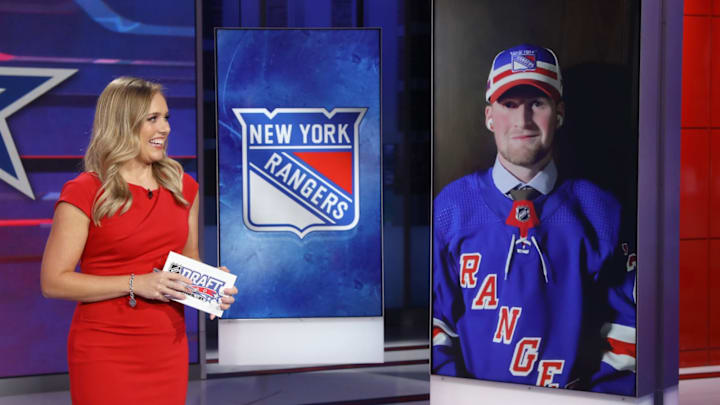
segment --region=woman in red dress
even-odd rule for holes
[[[170,250],[198,260],[198,184],[182,170],[181,165],[166,155],[169,131],[168,108],[160,86],[138,78],[122,77],[110,82],[98,99],[91,141],[85,156],[85,172],[65,184],[55,208],[52,228],[43,256],[41,274],[42,291],[45,296],[78,301],[68,337],[68,358],[73,404],[126,404],[130,403],[185,404],[188,375],[188,349],[182,304],[171,301],[169,297],[182,299],[187,279],[175,273],[153,272],[153,268],[161,268]],[[222,309],[227,309],[234,299],[230,296],[223,298]],[[238,291],[233,287],[224,291],[232,296]],[[74,272],[79,261],[82,271]]]

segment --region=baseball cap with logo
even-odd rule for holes
[[[487,83],[486,102],[493,103],[505,92],[511,88],[520,85],[531,85],[542,91],[550,97],[557,101],[562,97],[562,91],[561,74],[558,59],[552,50],[528,44],[522,44],[500,52],[493,61]]]

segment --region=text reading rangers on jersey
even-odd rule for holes
[[[246,226],[255,231],[290,231],[302,237],[314,230],[341,231],[353,228],[359,220],[359,208],[358,131],[366,108],[338,108],[328,111],[322,108],[284,108],[272,110],[251,108],[238,108],[233,110],[242,128],[243,178],[243,216]]]

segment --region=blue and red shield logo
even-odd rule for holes
[[[530,71],[536,70],[537,66],[537,58],[535,50],[524,50],[522,51],[515,51],[511,52],[512,68],[511,68],[513,72]]]
[[[291,231],[301,238],[313,231],[342,231],[354,228],[359,221],[359,187],[358,136],[360,124],[367,108],[336,108],[329,112],[323,108],[279,108],[271,112],[263,108],[235,108],[234,112],[242,127],[243,195],[243,217],[245,225],[253,231]]]

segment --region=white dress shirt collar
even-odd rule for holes
[[[530,186],[544,195],[549,194],[552,190],[557,179],[558,174],[556,166],[552,160],[527,183],[520,181],[502,165],[497,156],[492,171],[492,178],[495,185],[503,194],[509,197],[509,192],[517,187]]]

